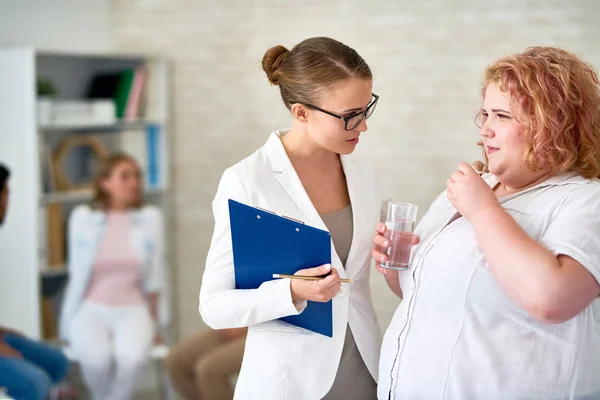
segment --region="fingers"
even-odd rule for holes
[[[483,172],[485,166],[483,162],[478,160],[478,161],[473,162],[471,165],[475,170],[479,172]]]
[[[464,177],[465,174],[461,171],[460,170],[456,170],[451,174],[450,179],[453,182],[457,182]]]
[[[456,183],[451,179],[448,179],[446,183],[447,188],[446,193],[446,194],[449,199],[453,196],[452,189]]]
[[[340,277],[337,271],[335,269],[334,271],[329,278],[332,278],[332,283],[330,287],[330,290],[331,298],[335,297],[336,295],[340,293],[341,289],[341,282]]]
[[[379,249],[375,248],[374,250],[373,248],[371,255],[373,259],[377,262],[385,262],[387,258],[385,254],[382,253]]]
[[[378,247],[386,248],[390,245],[389,240],[382,235],[380,234],[378,234],[374,236],[372,240],[374,245]]]
[[[318,267],[305,269],[297,271],[295,274],[296,275],[316,276],[321,275],[328,274],[331,270],[331,264],[325,264]]]
[[[446,181],[448,187],[453,183],[459,182],[464,176],[475,175],[480,175],[476,167],[463,162],[458,165],[455,171],[454,170],[447,182]]]
[[[336,285],[338,286],[333,287],[330,293],[331,297],[332,298],[333,298],[338,295],[342,291],[341,284]]]
[[[333,280],[339,281],[340,280],[340,276],[338,271],[335,268],[331,270],[331,272],[327,278],[329,279],[330,278]]]
[[[414,235],[413,234],[412,243],[414,245],[419,244],[420,242],[420,238],[418,236]]]
[[[318,281],[320,286],[325,287],[332,287],[337,285],[338,287],[341,283],[340,278],[338,271],[336,269],[332,269],[330,274],[325,278],[322,280]]]
[[[457,171],[459,171],[466,175],[471,174],[477,174],[477,173],[474,168],[470,165],[464,162],[463,162],[459,164],[457,168]]]
[[[381,266],[379,262],[376,262],[375,266],[378,271],[379,272],[385,275],[387,273],[387,269],[382,267]]]
[[[323,279],[314,283],[318,286],[318,294],[317,296],[320,302],[326,302],[330,300],[340,293],[341,289],[341,282],[339,274],[336,269],[332,269],[330,275]]]
[[[382,235],[388,230],[384,223],[379,223],[376,227],[378,234],[374,235],[372,240],[375,247],[372,251],[371,256],[376,262],[376,267],[379,272],[385,274],[385,269],[381,268],[380,263],[386,260],[387,258],[381,251],[382,248],[387,248],[390,244],[389,240]]]

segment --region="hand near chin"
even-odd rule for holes
[[[475,216],[491,212],[501,207],[493,191],[474,168],[466,163],[460,163],[447,182],[447,197],[461,215],[472,222]]]

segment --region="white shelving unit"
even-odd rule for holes
[[[46,157],[48,147],[52,148],[64,135],[93,134],[100,139],[112,150],[119,150],[117,138],[125,132],[144,130],[150,123],[160,130],[158,159],[159,171],[158,183],[146,189],[146,201],[162,208],[164,215],[168,214],[166,194],[169,188],[168,81],[168,69],[166,60],[158,56],[138,54],[120,54],[63,53],[40,51],[32,47],[0,46],[0,163],[6,164],[11,169],[9,207],[6,222],[0,229],[0,322],[35,338],[42,338],[41,280],[66,274],[65,265],[48,265],[45,208],[57,204],[61,206],[65,225],[74,206],[89,201],[92,195],[91,190],[58,191],[48,186]],[[92,77],[99,73],[112,72],[145,65],[150,72],[144,120],[103,125],[54,126],[38,124],[36,113],[36,81],[38,77],[49,78],[59,90],[59,99],[77,100],[85,98]],[[73,167],[69,161],[65,160],[66,170]]]

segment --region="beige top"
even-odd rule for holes
[[[376,399],[376,384],[364,362],[360,354],[349,326],[346,330],[346,335],[339,367],[332,387],[323,400],[349,399],[366,400]],[[321,218],[330,232],[334,247],[343,265],[345,265],[352,242],[353,230],[353,219],[352,206],[343,209],[333,213],[321,214]]]
[[[345,208],[332,213],[320,214],[320,216],[330,232],[334,247],[343,265],[345,266],[352,242],[353,230],[353,214],[351,204]]]

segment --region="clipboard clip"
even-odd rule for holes
[[[255,208],[268,213],[275,215],[278,215],[274,212],[266,209],[264,209],[260,207],[256,207],[255,205]]]
[[[293,221],[304,225],[305,223],[303,221],[290,217],[283,215],[280,216],[282,217]]]
[[[279,215],[280,216],[284,218],[288,219],[301,224],[305,225],[306,224],[302,221],[285,215]],[[260,207],[255,206],[255,208],[260,210],[274,215],[278,215],[277,213],[274,212]]]

